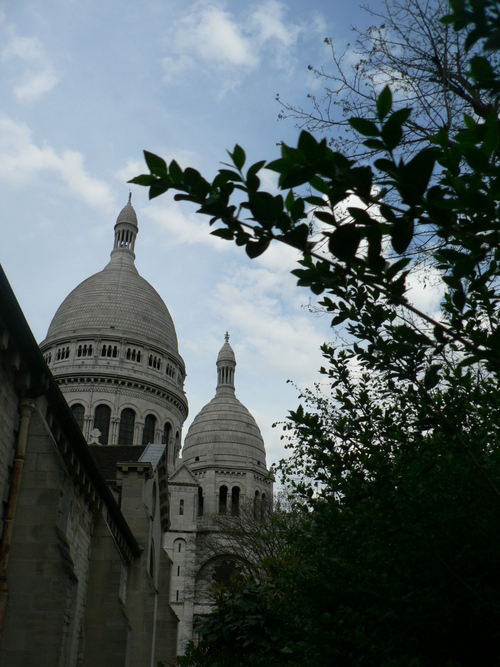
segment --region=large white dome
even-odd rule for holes
[[[174,325],[168,309],[160,296],[148,282],[140,276],[134,264],[134,248],[138,227],[136,214],[130,200],[120,213],[115,226],[115,243],[110,262],[104,269],[85,280],[68,295],[55,314],[42,347],[55,340],[77,335],[93,337],[100,334],[105,336],[117,332],[131,340],[146,341],[167,351],[178,353],[178,343]]]
[[[77,335],[94,337],[98,334],[109,335],[115,331],[133,340],[145,340],[167,351],[178,352],[177,338],[173,322],[167,307],[155,289],[143,278],[139,275],[132,258],[127,255],[114,254],[106,267],[81,283],[69,294],[58,309],[51,323],[43,346],[53,340]]]
[[[118,216],[115,226],[114,244],[110,261],[104,269],[85,280],[68,295],[58,309],[49,327],[46,339],[40,345],[48,364],[70,403],[83,420],[82,428],[87,439],[91,438],[93,428],[99,428],[102,436],[101,444],[146,444],[172,438],[171,460],[179,450],[181,427],[189,411],[184,391],[185,367],[178,350],[178,343],[174,325],[167,307],[158,293],[138,272],[135,266],[135,243],[138,232],[137,218],[130,200]],[[127,437],[121,435],[117,425],[122,424],[124,411],[130,421]],[[104,430],[98,419],[101,413],[106,413]]]

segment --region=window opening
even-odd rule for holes
[[[133,445],[135,418],[135,412],[129,408],[125,408],[121,414],[120,420],[118,440],[118,444],[123,445]]]
[[[156,419],[154,415],[150,414],[146,416],[145,421],[143,433],[142,444],[146,445],[154,442],[154,437],[156,426]]]
[[[198,517],[202,517],[204,512],[204,506],[203,489],[200,487],[198,487]]]
[[[96,407],[94,415],[94,423],[93,428],[97,428],[101,433],[99,440],[102,445],[108,445],[109,429],[111,413],[111,409],[105,405],[100,405]]]
[[[227,497],[228,491],[227,486],[221,486],[219,490],[219,512],[220,514],[224,514],[226,513],[227,505]]]
[[[83,430],[84,420],[84,406],[80,404],[75,404],[71,406],[71,409],[76,420],[81,430]]]
[[[239,516],[239,507],[240,491],[239,487],[233,487],[232,489],[231,500],[231,515],[234,516]]]

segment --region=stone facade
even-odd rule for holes
[[[211,578],[217,563],[209,563],[211,556],[204,547],[204,540],[221,527],[215,516],[221,514],[236,516],[250,503],[261,503],[272,497],[273,484],[266,467],[264,443],[255,419],[235,396],[235,378],[236,360],[227,335],[217,359],[217,380],[216,395],[196,416],[186,436],[182,456],[169,480],[171,514],[170,529],[165,535],[165,547],[173,563],[170,595],[171,605],[179,618],[178,652],[183,653],[186,643],[196,638],[194,620],[210,611],[207,581]],[[224,553],[224,559],[236,563],[240,558],[239,554]]]
[[[181,452],[182,428],[189,409],[183,386],[186,373],[171,315],[158,293],[136,270],[134,250],[139,226],[130,199],[117,218],[111,260],[105,268],[76,287],[61,304],[39,349],[3,274],[0,278],[0,489],[3,504],[0,561],[0,666],[139,667],[169,665],[194,635],[193,621],[211,608],[200,578],[209,565],[200,546],[207,535],[216,530],[215,514],[237,514],[242,503],[259,502],[272,496],[272,482],[267,471],[263,439],[255,420],[235,396],[234,380],[236,360],[227,335],[217,360],[217,394],[194,419]]]
[[[141,667],[162,661],[171,665],[176,651],[177,620],[169,604],[168,586],[170,564],[160,544],[168,524],[166,447],[148,454],[148,448],[139,447],[143,461],[130,463],[121,451],[114,473],[114,486],[105,480],[62,393],[47,367],[4,275],[0,271],[0,377],[1,383],[0,446],[3,507],[0,558],[0,664],[4,667],[78,667]],[[136,447],[129,448],[137,459]]]

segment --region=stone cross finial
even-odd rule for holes
[[[229,342],[229,338],[230,338],[229,334],[226,330],[225,338],[225,342],[227,343]]]

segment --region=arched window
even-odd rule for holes
[[[204,510],[204,506],[203,489],[200,487],[198,487],[198,517],[202,517],[203,515]]]
[[[81,430],[83,430],[84,420],[84,412],[85,414],[84,406],[80,404],[75,404],[71,406],[71,409],[76,420]]]
[[[227,486],[221,486],[219,490],[219,513],[221,514],[225,514],[227,509],[227,500],[228,490]]]
[[[119,429],[118,442],[119,445],[132,445],[134,436],[135,414],[133,410],[129,408],[125,408],[121,413]]]
[[[232,488],[231,499],[231,515],[234,516],[239,516],[239,509],[240,491],[239,487],[234,487]]]
[[[111,409],[105,405],[100,405],[96,407],[94,415],[94,423],[93,428],[97,428],[101,433],[99,440],[102,445],[108,445],[109,429],[111,413]]]
[[[182,498],[179,502],[179,515],[183,515],[184,513],[184,501]]]
[[[154,415],[150,414],[146,416],[145,421],[143,433],[142,444],[146,445],[154,442],[154,438],[156,425],[156,419]]]
[[[172,427],[171,427],[170,423],[166,422],[164,426],[163,434],[162,439],[162,444],[168,444],[168,443],[170,436]]]
[[[254,501],[254,518],[257,519],[260,517],[260,495],[259,490],[255,490]]]

